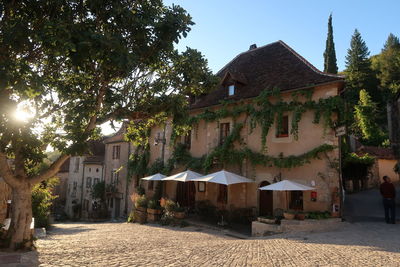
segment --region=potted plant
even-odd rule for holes
[[[184,207],[181,207],[178,202],[173,211],[174,215],[175,218],[178,219],[184,219],[185,217],[185,211]]]
[[[158,201],[156,200],[151,200],[148,202],[147,209],[147,217],[148,221],[153,222],[158,221],[160,218],[162,211]]]
[[[135,202],[135,221],[136,221],[142,224],[145,223],[146,223],[147,217],[147,200],[145,196],[143,195],[142,195],[138,197]]]
[[[306,216],[307,215],[303,212],[300,211],[295,214],[295,218],[298,220],[304,220]]]
[[[145,196],[146,195],[141,195],[136,199],[135,204],[136,210],[146,212],[147,208],[147,200]]]
[[[295,214],[294,213],[289,211],[285,211],[283,214],[284,218],[288,220],[293,220],[295,218]]]

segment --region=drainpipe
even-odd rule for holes
[[[166,140],[166,134],[165,136],[166,128],[166,124],[164,124],[163,132],[162,143],[161,159],[164,167],[165,150]],[[166,187],[164,190],[164,185],[163,181],[159,181],[160,185],[159,184],[161,192],[161,198],[162,196],[163,198],[166,191]]]
[[[129,177],[128,165],[130,154],[130,144],[128,141],[128,160],[126,164],[126,171],[127,169],[126,179],[125,196],[125,205],[124,212],[127,216],[128,201],[129,187]]]
[[[83,169],[82,171],[82,175],[81,190],[81,198],[80,196],[81,207],[79,216],[80,218],[82,217],[83,203],[83,198],[84,184],[84,180],[85,168],[85,164],[86,163],[82,162]]]

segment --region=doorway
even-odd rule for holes
[[[259,216],[273,216],[273,191],[265,190],[259,190]],[[267,181],[264,181],[260,183],[259,187],[270,185],[271,184]]]
[[[194,182],[179,182],[177,183],[176,196],[176,200],[179,204],[180,206],[187,207],[194,207],[195,203],[195,198],[196,190]]]
[[[114,209],[115,211],[114,216],[115,214],[114,218],[119,218],[120,216],[120,200],[122,199],[116,198],[115,199],[115,205]]]

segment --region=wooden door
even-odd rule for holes
[[[259,190],[259,215],[262,216],[273,216],[273,191],[265,190]],[[269,185],[270,183],[266,181],[262,181],[264,182],[261,182],[259,187],[261,187]]]
[[[194,182],[178,182],[177,187],[176,195],[176,199],[180,206],[187,207],[194,207],[195,203],[195,198],[196,190]]]

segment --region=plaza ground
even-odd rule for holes
[[[388,225],[381,222],[365,222],[361,223],[344,223],[340,230],[322,233],[302,233],[270,236],[259,239],[239,239],[226,234],[222,231],[217,231],[189,226],[184,228],[175,227],[164,227],[149,224],[145,225],[121,223],[77,223],[57,224],[47,237],[38,241],[38,256],[41,266],[400,266],[400,225]]]

